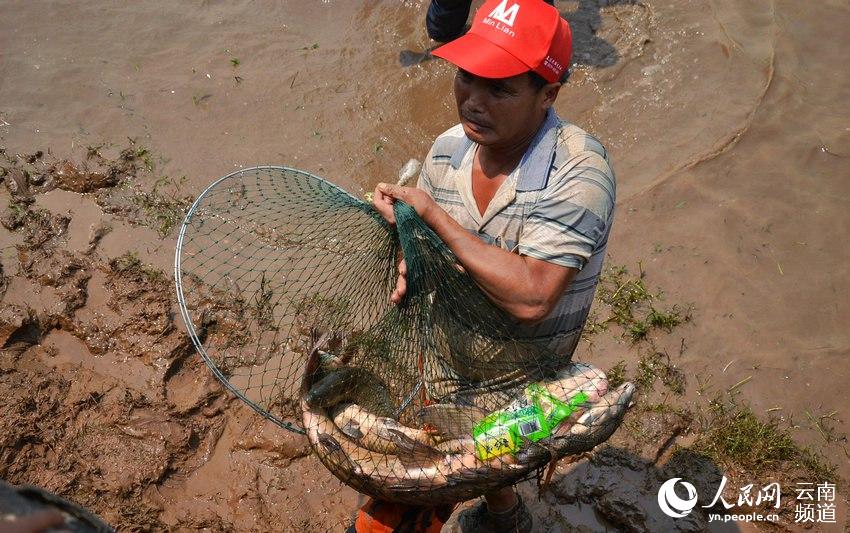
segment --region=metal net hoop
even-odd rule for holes
[[[289,431],[305,433],[297,420],[296,391],[305,350],[323,320],[331,327],[355,327],[350,313],[359,312],[357,319],[363,323],[374,322],[376,314],[386,310],[375,298],[368,298],[356,309],[332,309],[331,294],[339,304],[365,288],[360,282],[374,283],[374,279],[365,280],[358,272],[385,271],[394,246],[386,223],[368,212],[368,206],[332,183],[302,170],[280,166],[260,166],[238,170],[213,182],[194,200],[179,229],[174,266],[178,306],[191,340],[208,367],[224,386],[262,416]],[[298,277],[322,280],[311,285]],[[366,241],[372,248],[355,249]],[[375,293],[388,290],[384,287],[373,287]],[[374,303],[372,313],[364,309]]]

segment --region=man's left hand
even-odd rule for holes
[[[426,192],[420,189],[412,187],[406,187],[384,183],[379,183],[376,187],[373,198],[373,204],[375,208],[391,225],[395,225],[395,218],[393,210],[393,205],[396,200],[403,201],[412,207],[422,219],[427,221],[427,216],[437,204]]]

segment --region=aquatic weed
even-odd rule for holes
[[[601,274],[594,303],[594,309],[589,315],[583,331],[583,338],[588,339],[592,336],[607,330],[610,324],[616,324],[622,329],[623,335],[635,343],[647,339],[653,329],[659,329],[669,333],[677,326],[689,320],[691,316],[691,306],[684,308],[679,305],[674,305],[668,309],[661,308],[653,303],[661,299],[661,292],[652,292],[647,288],[644,280],[645,274],[642,263],[638,262],[639,274],[633,277],[624,265],[613,264],[606,267]],[[600,320],[599,316],[606,314],[606,318]]]
[[[160,283],[166,281],[167,277],[163,271],[149,264],[144,264],[134,251],[128,251],[122,255],[112,259],[109,264],[113,272],[117,273],[128,274],[132,276],[136,276],[153,283]]]
[[[626,362],[624,360],[620,360],[610,369],[606,372],[609,388],[614,389],[625,383]]]
[[[765,420],[760,419],[747,404],[741,403],[729,394],[727,397],[718,396],[709,402],[708,412],[703,421],[704,428],[694,446],[696,450],[705,453],[720,463],[736,465],[755,475],[759,474],[769,469],[774,470],[781,469],[783,463],[792,463],[807,470],[821,480],[833,479],[835,474],[835,466],[829,464],[818,454],[809,448],[798,445],[791,436],[788,428],[774,416],[770,416]]]

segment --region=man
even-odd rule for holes
[[[540,339],[568,362],[576,346],[593,298],[614,213],[615,182],[606,151],[597,140],[576,126],[560,120],[552,108],[568,72],[572,47],[569,27],[555,8],[539,0],[488,0],[479,10],[468,33],[432,52],[459,67],[453,85],[460,123],[437,138],[424,164],[417,189],[379,183],[374,194],[374,206],[390,223],[394,223],[392,204],[398,199],[412,206],[427,225],[437,233],[492,302],[516,319],[518,333]],[[485,501],[459,517],[462,531],[530,531],[532,518],[511,487],[485,495]],[[406,267],[402,260],[392,302],[400,302],[406,292]]]
[[[435,41],[446,42],[456,39],[462,35],[471,7],[472,0],[431,0],[426,17],[426,26],[429,37]],[[553,5],[555,0],[545,0],[548,4]]]

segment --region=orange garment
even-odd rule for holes
[[[443,525],[451,515],[454,509],[454,505],[447,505],[435,507],[429,507],[413,506],[371,499],[360,509],[352,529],[357,533],[439,533]]]

